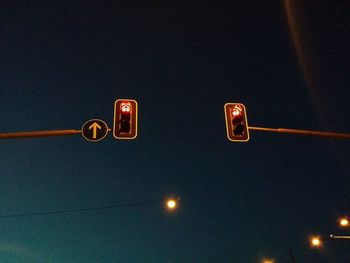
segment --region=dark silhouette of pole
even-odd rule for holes
[[[350,239],[350,236],[348,235],[335,235],[331,234],[330,237],[332,239]]]
[[[44,137],[56,136],[71,135],[81,134],[82,130],[77,130],[72,129],[68,130],[58,130],[38,131],[32,131],[18,132],[4,133],[0,133],[0,139],[10,139],[25,138]]]
[[[294,256],[292,250],[290,246],[288,246],[288,250],[291,260],[292,263],[296,263],[295,262]]]
[[[350,134],[348,133],[327,132],[323,131],[303,130],[296,129],[278,128],[256,127],[250,126],[249,126],[249,130],[262,131],[268,132],[283,133],[293,134],[302,135],[309,135],[322,137],[326,137],[342,139],[350,139]]]
[[[301,130],[297,129],[277,128],[257,127],[249,126],[249,130],[261,131],[270,132],[281,133],[285,133],[297,135],[310,135],[314,136],[334,138],[343,139],[350,139],[350,133],[345,133],[327,132],[323,131]],[[14,132],[6,133],[0,133],[0,139],[9,139],[24,138],[43,137],[58,136],[71,135],[80,134],[83,132],[80,130],[68,129],[70,130],[59,130],[37,131]]]

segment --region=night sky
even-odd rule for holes
[[[223,105],[228,102],[240,102],[246,105],[248,121],[251,126],[329,131],[350,133],[350,73],[349,39],[350,25],[348,1],[248,1],[148,1],[48,1],[44,3],[33,1],[0,1],[0,133],[43,130],[80,129],[87,120],[97,118],[104,120],[112,129],[114,100],[122,98],[136,99],[139,109],[138,135],[135,140],[116,140],[111,133],[101,142],[91,143],[79,135],[41,138],[0,140],[0,263],[27,263],[48,262],[57,263],[170,262],[211,262],[258,263],[269,257],[276,263],[291,262],[288,247],[292,250],[296,263],[350,263],[350,240],[330,240],[329,234],[350,234],[350,230],[339,229],[337,222],[341,216],[350,216],[350,140],[251,131],[249,143],[235,143],[227,140]],[[171,213],[164,208],[164,200],[170,196],[179,198],[179,208]],[[323,242],[322,249],[310,249],[309,242],[310,235],[321,235]]]

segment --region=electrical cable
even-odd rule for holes
[[[132,203],[118,204],[106,206],[101,206],[84,208],[74,209],[69,209],[57,210],[40,212],[36,212],[28,213],[0,215],[0,219],[3,218],[16,218],[20,217],[37,216],[51,215],[64,214],[71,213],[86,212],[100,210],[111,209],[125,207],[140,206],[157,203],[157,201],[145,201],[143,202],[136,202]]]

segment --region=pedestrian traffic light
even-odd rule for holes
[[[230,141],[239,142],[246,142],[249,140],[249,136],[248,123],[246,115],[246,110],[244,105],[240,103],[226,103],[224,106],[225,117],[226,125],[227,136]]]
[[[137,117],[138,113],[138,106],[136,101],[131,99],[116,99],[114,106],[114,119],[113,132],[113,136],[118,139],[133,139],[137,137],[137,127],[138,121]]]

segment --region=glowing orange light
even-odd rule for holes
[[[340,226],[345,227],[349,226],[349,220],[348,219],[344,217],[345,218],[341,218],[339,221]]]
[[[272,259],[264,259],[262,263],[274,263],[274,260]]]
[[[172,199],[169,199],[166,204],[168,209],[173,210],[175,209],[177,205],[176,200]]]
[[[178,205],[178,200],[180,200],[180,198],[176,198],[172,197],[167,199],[166,198],[165,205],[166,209],[169,211],[175,211],[178,207],[179,203]]]
[[[311,241],[311,246],[314,247],[320,247],[322,244],[320,237],[316,236],[314,237],[312,237],[310,241]]]

